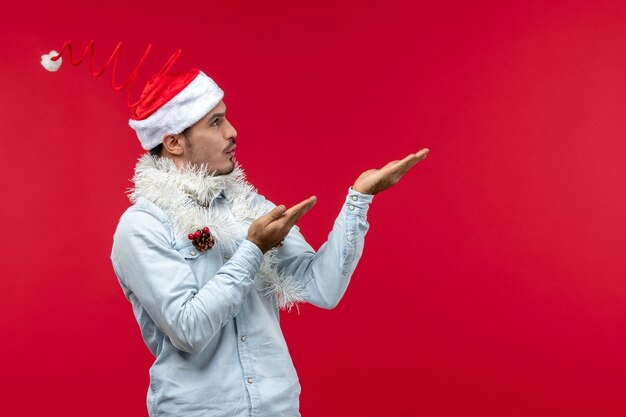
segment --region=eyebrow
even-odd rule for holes
[[[226,108],[225,111],[222,113],[216,113],[212,115],[209,119],[209,122],[213,121],[215,119],[220,117],[224,117],[226,112]]]
[[[214,121],[212,120],[216,119],[220,117],[222,117],[226,114],[224,113],[217,113],[213,115],[212,115],[209,120],[209,122]]]

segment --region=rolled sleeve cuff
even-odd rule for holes
[[[345,206],[348,212],[348,213],[352,213],[364,215],[366,214],[370,204],[373,201],[374,195],[364,194],[359,192],[355,190],[351,187],[349,187],[348,193]]]
[[[254,276],[263,263],[264,255],[258,246],[249,240],[245,239],[239,246],[230,260],[230,262],[236,263],[242,266],[248,270],[252,276]]]

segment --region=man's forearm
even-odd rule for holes
[[[366,195],[350,189],[340,213],[336,219],[327,240],[320,248],[316,254],[297,229],[293,229],[287,238],[281,252],[284,266],[289,273],[304,281],[307,293],[307,301],[322,308],[334,308],[343,296],[362,253],[364,244],[364,238],[369,226],[365,215],[374,196]]]

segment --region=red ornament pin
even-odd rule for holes
[[[213,247],[215,243],[215,240],[210,233],[210,229],[208,227],[204,227],[204,228],[188,235],[188,239],[191,240],[195,248],[201,252],[205,252]]]

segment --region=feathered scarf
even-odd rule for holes
[[[236,164],[234,170],[228,175],[214,175],[209,173],[205,166],[196,167],[188,164],[183,168],[178,167],[171,158],[155,157],[145,153],[138,161],[133,179],[134,187],[129,190],[129,199],[134,203],[140,196],[159,206],[169,217],[174,228],[174,232],[178,239],[184,240],[188,234],[208,226],[218,246],[225,252],[233,253],[241,242],[240,230],[241,224],[248,225],[267,212],[268,206],[262,203],[256,196],[257,190],[246,179],[245,174],[240,165]],[[301,283],[279,270],[278,248],[273,248],[265,253],[263,263],[257,274],[262,294],[268,297],[274,294],[280,308],[289,309],[295,304],[304,300],[305,290]],[[232,217],[215,209],[212,200],[223,192],[230,207]]]

